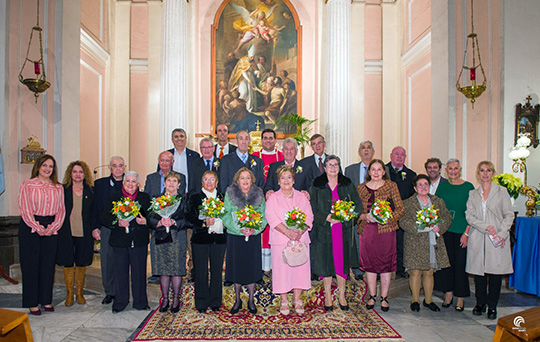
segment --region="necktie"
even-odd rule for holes
[[[362,172],[360,174],[360,183],[363,183],[364,182],[367,175],[367,166],[362,166]]]
[[[221,158],[223,157],[224,153],[224,146],[221,146],[220,148],[220,152],[218,158],[222,159]]]
[[[206,167],[207,165],[207,170],[211,171],[212,167],[211,166],[210,160],[206,160],[206,165],[207,163]]]
[[[244,164],[246,164],[247,160],[247,155],[243,155],[242,158]]]
[[[319,157],[319,159],[318,166],[321,173],[325,172],[324,171],[324,169],[322,161],[322,157]]]

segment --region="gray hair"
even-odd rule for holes
[[[214,144],[213,140],[208,137],[205,137],[201,139],[199,143],[199,147],[201,146],[203,142],[208,142],[212,143],[213,146]]]
[[[460,167],[461,167],[460,160],[456,158],[452,158],[448,159],[448,160],[446,164],[447,166],[449,163],[456,162],[457,162]]]
[[[112,164],[113,160],[120,159],[118,160],[122,160],[122,161],[125,165],[125,161],[123,157],[119,156],[112,156],[109,161],[109,167]]]
[[[172,131],[171,136],[171,138],[173,138],[175,133],[178,132],[183,133],[187,138],[187,134],[186,131],[182,128],[176,128]]]
[[[358,150],[361,150],[362,146],[367,143],[369,143],[371,147],[372,150],[375,151],[373,142],[369,140],[364,140],[362,141],[361,141],[359,145]]]
[[[337,160],[339,168],[341,166],[341,162],[339,157],[335,155],[329,155],[325,158],[324,163],[324,167],[326,167],[328,162],[332,160]]]
[[[124,179],[128,177],[129,176],[135,177],[137,178],[137,182],[140,183],[140,178],[137,172],[133,171],[129,171],[125,173]]]
[[[283,141],[282,146],[285,146],[285,144],[293,144],[296,150],[298,150],[298,145],[295,139],[294,139],[290,137],[287,138]]]

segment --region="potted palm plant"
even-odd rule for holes
[[[310,142],[310,134],[312,131],[311,125],[318,119],[311,120],[303,117],[295,113],[291,113],[287,115],[282,117],[277,120],[276,125],[283,124],[286,130],[295,131],[295,135],[293,137],[297,143],[300,148],[301,156],[304,159],[305,148],[305,144]]]

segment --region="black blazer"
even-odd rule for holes
[[[180,204],[178,208],[171,216],[172,219],[176,221],[176,226],[171,226],[171,229],[180,230],[184,230],[188,228],[191,228],[191,224],[187,221],[186,217],[186,213],[189,207],[188,198],[185,196],[181,196],[181,200]],[[147,223],[148,227],[156,231],[156,239],[158,235],[162,236],[166,233],[166,228],[162,226],[158,227],[157,225],[161,219],[161,216],[154,212],[150,212],[147,217]]]
[[[279,167],[285,164],[285,161],[280,161],[270,164],[268,172],[266,183],[263,189],[265,194],[270,190],[277,191],[279,190],[278,178],[276,172]],[[297,159],[295,161],[294,166],[295,172],[294,183],[293,188],[299,191],[305,190],[309,190],[309,186],[312,185],[307,183],[307,172]]]
[[[76,265],[82,267],[91,266],[93,259],[93,247],[94,241],[92,235],[92,230],[99,226],[99,219],[93,214],[94,196],[94,190],[84,182],[83,188],[82,209],[83,235],[82,240],[83,242],[81,255],[82,257],[82,263]],[[61,266],[73,266],[74,262],[73,241],[70,222],[70,218],[73,207],[73,188],[72,185],[68,187],[64,186],[64,199],[66,211],[66,215],[62,226],[58,233],[57,264]]]
[[[391,163],[387,163],[385,168],[391,180],[397,184],[400,195],[402,200],[404,200],[412,196],[415,192],[413,185],[413,180],[417,174],[413,171],[404,165],[399,175],[394,169]],[[405,172],[404,178],[401,174],[401,172]]]
[[[147,175],[144,187],[144,192],[148,194],[152,198],[160,196],[162,194],[161,187],[161,176],[159,172],[160,171]],[[186,183],[186,176],[180,173],[180,185],[177,192],[181,195],[185,195]]]
[[[197,244],[226,244],[226,234],[208,234],[208,228],[203,220],[199,220],[199,207],[207,196],[201,191],[200,192],[192,194],[189,199],[189,206],[190,210],[187,216],[188,219],[193,226],[193,234],[191,242]],[[218,193],[217,197],[223,201],[225,196],[221,193]],[[225,226],[224,231],[225,233]]]
[[[307,187],[309,189],[312,184],[313,180],[321,175],[322,175],[322,173],[319,169],[315,161],[315,159],[314,155],[312,155],[302,159],[300,162],[304,170]],[[325,158],[329,155],[325,153]]]
[[[236,151],[237,148],[238,147],[230,143],[228,143],[229,147],[229,151],[228,154],[230,154]],[[219,154],[219,148],[220,148],[218,144],[215,144],[215,146],[214,157],[218,158]]]
[[[236,172],[242,167],[246,167],[252,171],[256,179],[255,184],[262,189],[265,183],[263,160],[248,153],[247,163],[245,165],[235,152],[230,154],[226,155],[221,158],[221,162],[219,178],[218,191],[223,193],[226,191],[227,187],[233,184],[233,179]]]
[[[116,218],[111,212],[113,206],[112,201],[119,201],[124,197],[121,190],[112,194],[111,195],[107,204],[108,206],[107,210],[102,213],[101,220],[101,224],[106,227],[112,229],[111,235],[109,241],[111,247],[125,248],[136,247],[144,247],[148,245],[149,241],[149,230],[147,225],[139,225],[134,218],[129,224],[129,233],[126,233],[125,228],[118,225],[118,222],[114,224],[112,223]],[[147,193],[139,191],[135,200],[141,205],[141,215],[146,218],[150,204],[150,198]]]
[[[189,167],[189,175],[190,175],[188,188],[188,192],[191,194],[200,192],[202,187],[201,179],[203,174],[207,171],[207,169],[204,158],[202,157],[193,162]],[[213,165],[212,166],[212,170],[218,174],[218,181],[219,177],[220,165],[221,161],[218,158],[214,157]]]
[[[111,175],[107,177],[103,177],[99,179],[94,182],[94,197],[93,214],[98,225],[93,228],[102,228],[99,224],[104,211],[108,208],[109,204],[109,199],[112,193],[122,190],[122,180],[116,182],[111,173]]]

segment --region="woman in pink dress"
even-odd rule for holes
[[[276,172],[280,186],[280,190],[271,195],[267,202],[265,213],[270,229],[270,240],[273,271],[272,281],[273,293],[281,294],[281,303],[280,312],[284,315],[289,315],[288,292],[293,291],[294,309],[301,316],[304,312],[302,300],[300,299],[302,290],[307,290],[311,288],[311,284],[310,275],[311,275],[309,258],[305,264],[296,267],[292,267],[282,261],[282,251],[287,246],[289,241],[299,241],[308,246],[310,242],[309,234],[305,233],[312,228],[313,215],[310,203],[306,196],[293,188],[295,172],[294,168],[289,165],[282,165]],[[306,214],[306,223],[308,227],[307,230],[291,229],[285,225],[285,214],[294,208],[297,208]]]

